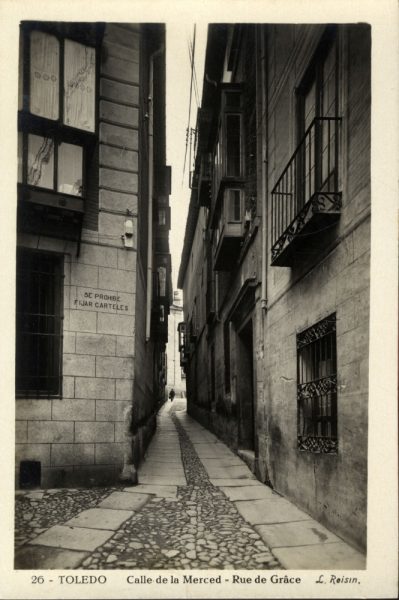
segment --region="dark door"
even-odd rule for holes
[[[247,450],[255,450],[254,395],[254,390],[253,377],[254,373],[253,364],[253,339],[252,320],[249,320],[247,324],[239,332],[237,336],[238,363],[237,382],[237,391],[239,407],[239,448]]]

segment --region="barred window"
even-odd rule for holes
[[[24,250],[19,250],[17,260],[17,300],[16,323],[16,391],[19,397],[38,397],[59,395],[61,391],[61,364],[62,354],[61,350],[62,278],[62,259],[57,255]]]
[[[298,446],[299,450],[326,453],[337,453],[337,370],[336,347],[336,315],[333,314],[297,335],[297,374],[298,422]]]

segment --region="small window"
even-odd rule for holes
[[[16,320],[16,389],[18,396],[32,397],[55,396],[61,393],[61,367],[62,295],[62,257],[49,254],[22,250],[18,252],[17,263],[17,297]]]
[[[164,305],[159,305],[160,314],[159,319],[160,322],[163,323],[165,322],[165,309]]]
[[[186,323],[181,321],[178,325],[178,333],[179,347],[179,351],[180,351],[185,348],[186,344]]]
[[[166,267],[158,267],[157,272],[158,270],[158,293],[159,297],[165,297],[166,295]]]
[[[58,191],[60,192],[78,196],[82,196],[82,177],[83,151],[82,147],[73,144],[65,143],[61,143],[58,148]]]
[[[50,138],[30,134],[28,137],[28,164],[27,184],[49,189],[53,189],[54,185],[54,141]]]
[[[336,315],[333,314],[297,335],[298,403],[298,449],[308,451],[326,453],[337,453],[337,369],[336,346]]]
[[[229,189],[225,191],[228,196],[227,201],[227,213],[228,217],[227,218],[228,222],[241,222],[242,218],[242,212],[241,191],[239,190]]]
[[[231,177],[237,177],[241,176],[241,119],[241,114],[226,114],[226,122],[225,126],[226,136],[226,144],[225,148],[226,158],[226,176]]]
[[[25,184],[22,163],[22,157],[24,140],[27,140],[27,166],[26,183],[33,186],[53,190],[66,194],[82,197],[83,193],[83,147],[75,144],[65,143],[56,143],[53,138],[40,136],[32,134],[25,135],[20,132],[19,137],[19,155],[18,159],[19,171],[19,181]]]
[[[158,211],[158,222],[159,226],[165,226],[166,224],[166,209],[164,208],[159,208]]]

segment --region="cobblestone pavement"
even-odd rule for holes
[[[184,467],[188,486],[178,486],[177,501],[161,498],[154,498],[143,507],[140,512],[127,521],[116,534],[82,563],[82,567],[89,569],[125,568],[170,569],[204,569],[208,568],[225,569],[273,569],[282,568],[256,532],[244,520],[237,511],[234,505],[222,492],[212,485],[187,435],[176,418],[172,417],[179,434]]]
[[[19,547],[33,539],[54,525],[61,523],[73,517],[83,510],[96,506],[100,501],[117,488],[93,488],[91,489],[52,489],[40,491],[17,491],[15,505],[15,546]]]
[[[257,533],[241,516],[234,505],[221,490],[213,486],[188,436],[172,411],[171,416],[178,432],[187,485],[177,487],[177,498],[150,497],[149,501],[117,530],[115,534],[74,568],[95,569],[121,569],[125,568],[146,569],[277,569],[282,567]],[[94,489],[35,491],[17,494],[16,505],[16,545],[20,547],[54,525],[61,524],[86,509],[95,507],[119,487]]]

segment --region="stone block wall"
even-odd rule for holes
[[[294,268],[268,267],[268,311],[265,317],[264,353],[265,357],[263,397],[258,397],[258,413],[264,414],[263,423],[258,419],[259,466],[261,472],[267,473],[274,488],[288,497],[339,535],[361,549],[366,548],[367,490],[368,340],[369,330],[370,208],[370,33],[362,26],[344,26],[338,33],[340,76],[340,113],[342,120],[340,155],[340,171],[342,195],[342,211],[338,225],[324,236],[325,246],[318,257],[310,259],[304,255],[300,265]],[[328,454],[299,451],[297,447],[297,364],[296,335],[335,311],[337,320],[338,454]],[[270,113],[270,161],[273,181],[280,175],[290,157],[283,154],[284,140],[290,139],[292,126],[291,107],[277,98]],[[293,88],[306,63],[302,59],[310,56],[317,44],[317,31],[299,31],[296,38],[306,40],[305,52],[294,62],[295,46],[291,45],[292,55],[285,56],[285,65],[276,69],[281,75],[275,86],[282,95]],[[271,37],[270,44],[278,44]]]
[[[77,244],[39,236],[19,234],[18,245],[64,254],[64,276],[62,397],[49,399],[16,399],[17,431],[17,478],[20,460],[40,460],[42,468],[42,483],[44,487],[77,483],[85,485],[115,481],[130,450],[128,433],[135,375],[136,331],[137,211],[139,139],[139,71],[140,35],[139,26],[108,24],[105,29],[101,51],[99,113],[99,153],[98,230],[83,229],[79,258],[76,256]],[[122,237],[126,218],[132,219],[134,224],[133,249],[125,248]]]

